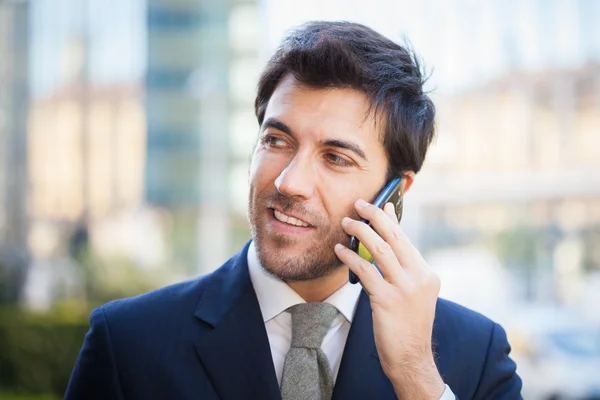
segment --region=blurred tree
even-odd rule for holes
[[[124,256],[102,257],[88,249],[79,252],[76,261],[81,273],[85,299],[91,308],[119,298],[134,296],[157,288],[170,281],[167,276],[169,272],[166,268],[158,268],[146,269],[138,265],[130,259]]]
[[[48,313],[41,314],[27,311],[17,306],[0,306],[0,398],[5,399],[5,392],[13,393],[14,398],[27,398],[33,394],[53,394],[57,396],[63,396],[71,372],[86,332],[89,328],[87,321],[89,311],[85,305],[75,302],[65,302],[54,306]]]

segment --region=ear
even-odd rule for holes
[[[411,187],[413,183],[415,175],[415,171],[406,171],[403,173],[402,180],[402,192],[405,194]]]

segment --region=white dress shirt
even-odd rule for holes
[[[306,302],[295,291],[284,282],[268,273],[261,267],[255,249],[253,241],[248,250],[248,263],[250,276],[258,301],[266,328],[278,384],[281,384],[283,368],[285,357],[291,345],[292,327],[291,314],[287,309],[295,305]],[[339,313],[335,318],[325,336],[321,347],[328,359],[330,365],[333,381],[335,382],[339,369],[343,352],[362,287],[358,284],[354,285],[348,282],[324,301],[335,306]],[[446,384],[446,388],[440,400],[454,400],[455,396]]]

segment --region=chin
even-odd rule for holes
[[[258,258],[263,269],[272,275],[284,281],[303,281],[316,279],[333,274],[337,270],[342,267],[342,263],[338,260],[333,251],[333,246],[329,247],[325,246],[321,242],[321,246],[308,246],[304,243],[299,242],[293,243],[279,243],[270,239],[264,240],[259,235],[255,235],[254,240]]]

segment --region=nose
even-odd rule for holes
[[[312,169],[309,160],[303,160],[296,155],[275,180],[275,185],[278,191],[284,195],[301,197],[305,199],[312,197],[314,190],[314,181],[315,173]]]

